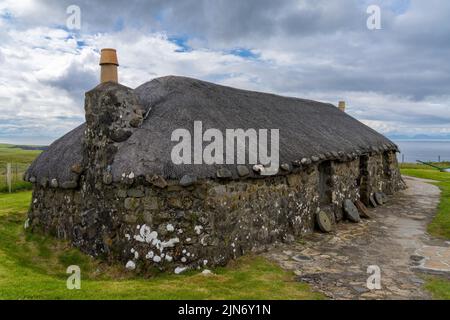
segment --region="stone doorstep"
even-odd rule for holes
[[[412,268],[419,271],[427,273],[446,275],[450,276],[450,247],[432,246],[425,246],[415,251],[414,257],[418,256],[423,258],[417,266],[413,266]]]

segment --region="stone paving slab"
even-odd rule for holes
[[[434,246],[424,246],[417,250],[415,254],[416,259],[415,259],[418,265],[416,268],[419,271],[427,273],[434,274],[445,275],[450,277],[450,247]]]
[[[300,241],[293,244],[284,244],[273,247],[264,255],[276,261],[285,269],[294,271],[299,281],[308,282],[312,287],[333,299],[430,299],[431,297],[423,288],[424,283],[418,271],[428,270],[442,272],[448,270],[450,263],[450,243],[429,237],[425,228],[436,212],[440,194],[440,189],[420,179],[404,177],[408,188],[387,199],[387,204],[369,210],[374,219],[364,220],[357,224],[346,222],[338,224],[333,233],[325,234],[317,232],[306,236]],[[373,274],[373,266],[379,267],[381,289],[367,289],[367,278]]]

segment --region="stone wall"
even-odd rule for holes
[[[196,181],[182,187],[177,180],[157,185],[149,181],[137,179],[132,183],[121,183],[103,184],[101,188],[102,199],[98,193],[91,192],[85,176],[81,177],[79,189],[69,190],[46,188],[36,185],[33,194],[33,201],[29,216],[32,227],[68,240],[85,252],[112,261],[120,261],[129,267],[147,270],[154,267],[159,269],[179,272],[189,268],[222,265],[231,259],[252,251],[260,251],[270,244],[278,241],[289,242],[314,229],[315,214],[319,209],[327,211],[336,222],[343,218],[342,204],[345,199],[358,200],[360,196],[360,159],[347,162],[331,162],[324,165],[316,164],[283,176],[229,181],[211,180]],[[365,178],[372,183],[368,186],[371,192],[393,190],[401,187],[401,180],[388,182],[383,178],[384,166],[378,167],[383,160],[383,154],[369,157],[369,172],[376,175]],[[320,183],[326,183],[325,191]]]
[[[143,122],[144,111],[138,103],[132,89],[116,84],[107,84],[99,86],[86,94],[86,129],[83,142],[83,162],[73,165],[71,170],[77,174],[78,179],[71,189],[58,188],[58,184],[35,184],[29,216],[31,227],[70,241],[86,253],[112,261],[119,261],[131,269],[147,270],[153,268],[178,272],[191,268],[208,267],[225,264],[231,259],[252,251],[260,251],[268,245],[278,241],[289,242],[314,229],[316,213],[320,210],[327,212],[333,222],[338,222],[344,218],[342,207],[345,199],[354,201],[360,199],[367,203],[374,192],[392,193],[402,187],[394,150],[388,146],[383,150],[376,148],[370,151],[352,153],[334,152],[302,159],[289,164],[282,164],[278,176],[265,177],[249,173],[249,169],[235,178],[224,168],[218,170],[217,178],[200,180],[195,177],[185,176],[179,180],[169,180],[157,175],[135,176],[133,172],[123,173],[119,179],[112,174],[111,170],[117,150],[128,140]]]

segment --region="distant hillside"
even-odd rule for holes
[[[446,134],[436,135],[432,135],[420,134],[412,135],[392,134],[387,134],[387,137],[392,140],[450,140],[450,135]]]
[[[11,147],[13,148],[17,148],[25,150],[39,150],[44,151],[48,149],[48,146],[42,146],[24,145],[15,145]]]
[[[5,168],[6,163],[10,163],[19,164],[27,166],[40,154],[45,147],[39,146],[19,146],[8,144],[0,144],[0,175],[2,170]]]

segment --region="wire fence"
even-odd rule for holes
[[[23,190],[31,189],[31,183],[23,181],[23,175],[29,166],[28,164],[18,163],[6,163],[0,167],[0,192],[4,193],[7,192],[11,193],[16,191]]]
[[[421,155],[407,154],[400,153],[399,155],[398,153],[398,161],[401,163],[415,163],[418,161],[428,162],[439,163],[443,162],[447,163],[450,162],[450,157],[446,156],[436,155],[429,155],[425,156]]]

